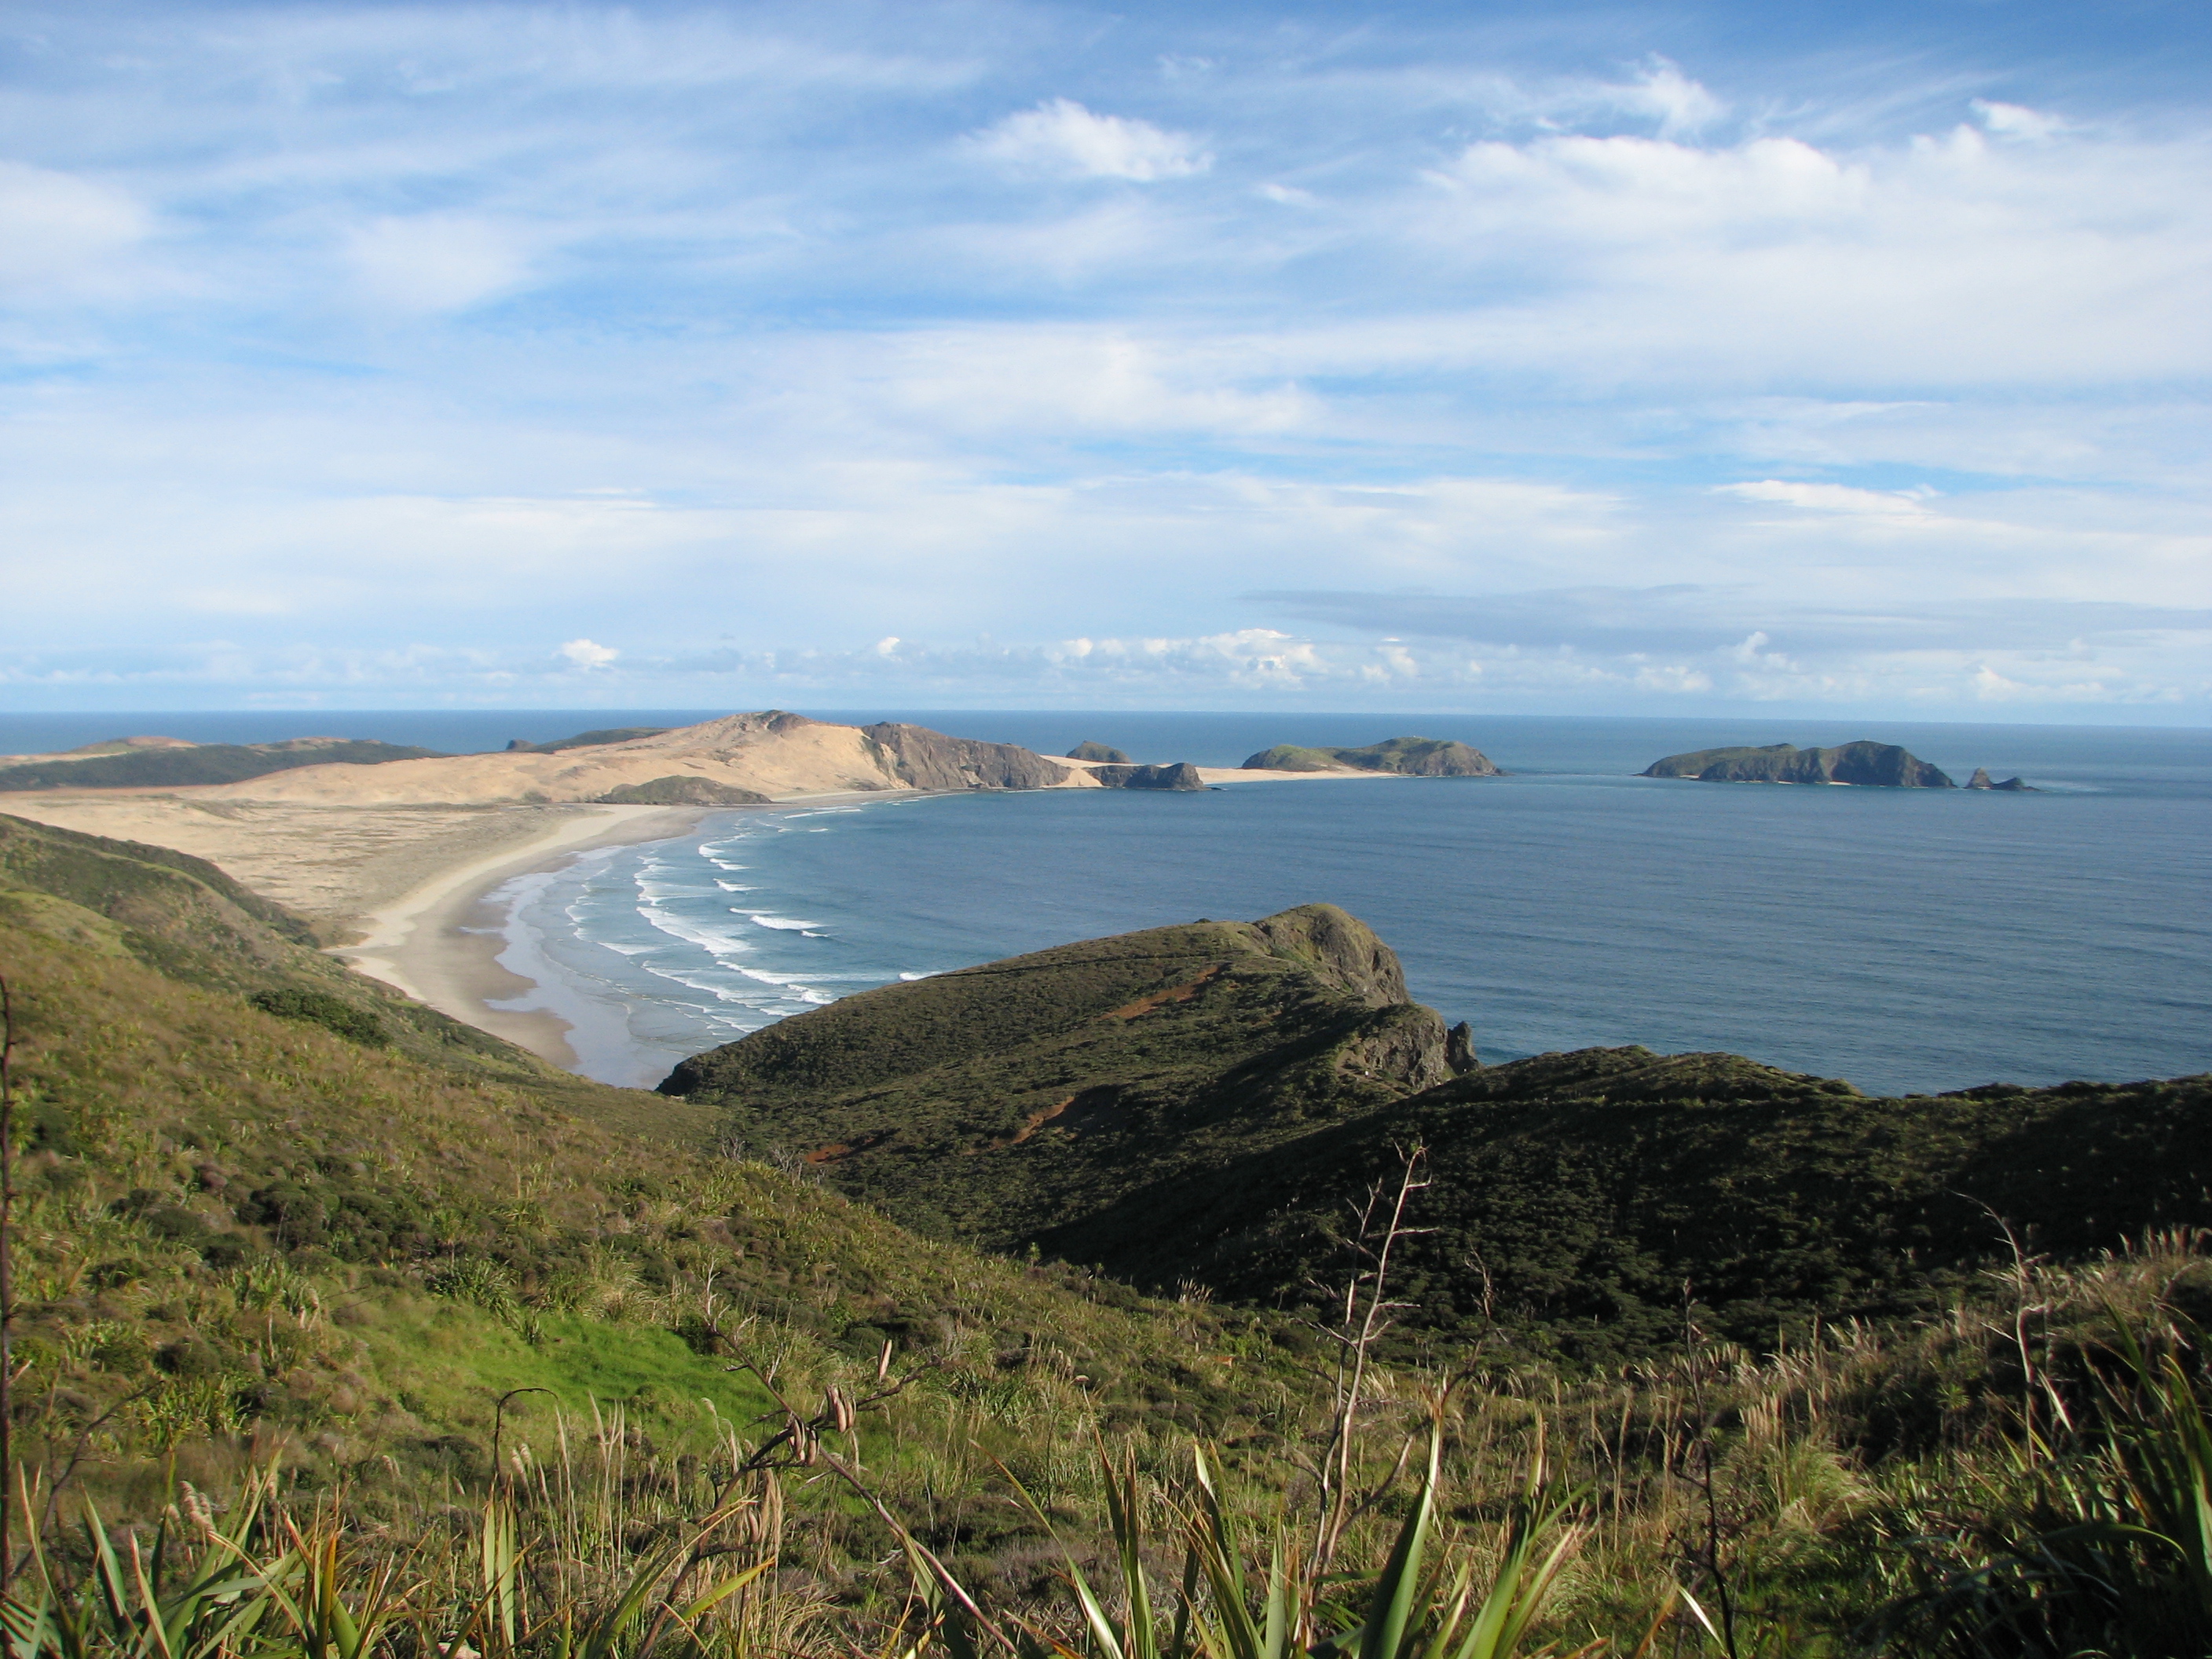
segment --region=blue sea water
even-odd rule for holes
[[[950,796],[715,813],[678,840],[599,851],[506,888],[507,963],[540,983],[516,1006],[546,1007],[570,1021],[580,1068],[612,1082],[651,1084],[681,1057],[862,988],[1084,938],[1198,917],[1250,919],[1316,899],[1344,905],[1397,948],[1417,998],[1471,1025],[1487,1060],[1597,1044],[1729,1050],[1886,1092],[2185,1074],[2212,1068],[2212,737],[2200,731],[1948,725],[1406,716],[1085,714],[907,711],[892,716],[1057,753],[1090,737],[1148,759],[1230,764],[1275,741],[1356,744],[1407,731],[1474,742],[1514,775],[1504,779],[1253,782],[1195,794],[1090,791]],[[1962,779],[1977,765],[2027,775],[2036,794],[1699,784],[1632,775],[1661,754],[1734,742],[1832,743],[1864,736],[1901,743]]]

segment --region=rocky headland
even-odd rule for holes
[[[1426,1146],[1430,1182],[1396,1267],[1411,1327],[1440,1337],[1507,1329],[1532,1346],[1608,1364],[1679,1337],[1686,1297],[1704,1328],[1754,1344],[1822,1319],[1922,1313],[1938,1308],[2002,1247],[1992,1212],[2060,1256],[2090,1255],[2154,1227],[2205,1224],[2212,1079],[2030,1090],[2001,1084],[1941,1097],[1870,1097],[1842,1081],[1784,1071],[1735,1055],[1604,1048],[1481,1066],[1468,1030],[1413,1001],[1389,947],[1342,909],[1316,903],[1250,923],[1203,921],[1097,939],[858,994],[683,1062],[660,1091],[716,1112],[725,1147],[799,1166],[924,1233],[1089,1264],[1141,1287],[1295,1308],[1347,1268],[1341,1241],[1374,1188],[1391,1189],[1405,1148]]]

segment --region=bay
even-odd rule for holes
[[[1093,791],[950,796],[716,813],[678,841],[600,851],[507,888],[507,963],[542,982],[516,1006],[549,1007],[573,1024],[580,1069],[612,1082],[650,1085],[679,1058],[859,989],[1088,937],[1200,917],[1250,919],[1303,902],[1334,902],[1372,925],[1401,954],[1415,997],[1471,1025],[1486,1060],[1595,1045],[1728,1050],[1886,1093],[2185,1074],[2212,1066],[2212,734],[2195,731],[1865,722],[910,711],[890,716],[1055,752],[1091,738],[1146,759],[1231,764],[1273,742],[1363,743],[1407,732],[1472,741],[1514,774],[1498,780],[1360,780],[1241,784],[1193,795]],[[1632,775],[1662,754],[1732,742],[1836,743],[1861,736],[1901,743],[1962,779],[1977,765],[2027,775],[2037,794],[1701,784]]]

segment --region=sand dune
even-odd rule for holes
[[[676,775],[700,776],[784,801],[975,787],[1100,787],[1092,764],[902,726],[853,727],[773,711],[735,715],[641,739],[549,753],[515,751],[368,764],[325,764],[276,773],[236,784],[161,789],[58,789],[0,794],[0,812],[103,836],[167,847],[207,859],[246,885],[302,913],[356,967],[472,1024],[516,1041],[562,1064],[573,1060],[556,1017],[496,1006],[530,988],[494,960],[503,945],[483,896],[507,876],[563,861],[590,845],[679,835],[704,815],[699,809],[594,804],[615,787]],[[1273,773],[1206,767],[1209,784],[1389,775],[1372,773]]]
[[[337,764],[302,768],[198,792],[210,799],[361,805],[592,802],[616,788],[673,775],[697,776],[779,799],[830,793],[912,791],[916,787],[897,753],[862,729],[773,711],[736,715],[642,738],[551,753],[505,752],[362,765]],[[1082,769],[1054,760],[1052,787],[1097,787]],[[1003,745],[970,745],[1023,756],[1028,753]]]

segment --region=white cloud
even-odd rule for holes
[[[2068,131],[2069,124],[2059,118],[2017,105],[1977,99],[1971,101],[1970,108],[1990,132],[2004,137],[2039,141]]]
[[[520,237],[508,228],[469,216],[439,214],[405,218],[380,217],[349,232],[344,250],[365,292],[375,301],[403,310],[428,313],[457,310],[514,289],[525,281],[530,266]]]
[[[1168,131],[1141,119],[1095,113],[1074,100],[1055,97],[1032,109],[1015,112],[969,138],[975,153],[1018,169],[1054,172],[1078,177],[1112,178],[1142,182],[1192,176],[1207,171],[1212,161],[1190,136]]]
[[[1980,665],[2031,697],[2207,696],[2181,645],[2106,632],[2086,667],[2039,624],[2041,657],[1935,612],[1978,599],[2210,605],[2211,137],[2201,109],[2111,98],[2021,70],[2014,103],[1965,103],[1973,64],[1758,58],[1748,46],[1596,76],[1553,34],[1370,20],[1351,44],[1217,18],[1186,39],[1134,15],[1096,36],[1021,0],[981,31],[964,10],[643,7],[323,7],[75,9],[31,0],[45,45],[18,65],[0,190],[0,286],[35,301],[0,313],[0,489],[12,639],[121,667],[216,612],[232,644],[191,672],[304,685],[551,684],[588,671],[595,694],[755,673],[763,687],[1121,688],[1131,698],[1481,683],[1517,696],[1867,697],[1965,685]],[[1635,650],[1525,606],[1511,637],[1387,653],[1237,596],[1279,587],[1486,593],[1688,586],[1734,594],[1725,615]],[[1864,607],[1865,628],[1809,643],[1774,597]],[[688,617],[732,630],[731,668],[678,668]],[[596,669],[544,647],[588,629],[626,641]],[[1019,647],[940,648],[985,629]],[[1133,187],[1037,190],[1041,176]]]
[[[1808,511],[1890,517],[1926,515],[1926,496],[1920,493],[1880,491],[1834,484],[1771,479],[1717,486],[1713,493],[1750,501],[1778,503]]]
[[[1608,100],[1620,109],[1658,117],[1662,136],[1698,132],[1725,118],[1729,107],[1700,84],[1685,76],[1676,64],[1664,58],[1655,58],[1632,84],[1605,88]]]
[[[586,638],[578,638],[566,642],[558,647],[556,654],[578,669],[586,672],[608,669],[622,655],[618,650],[600,645]]]

